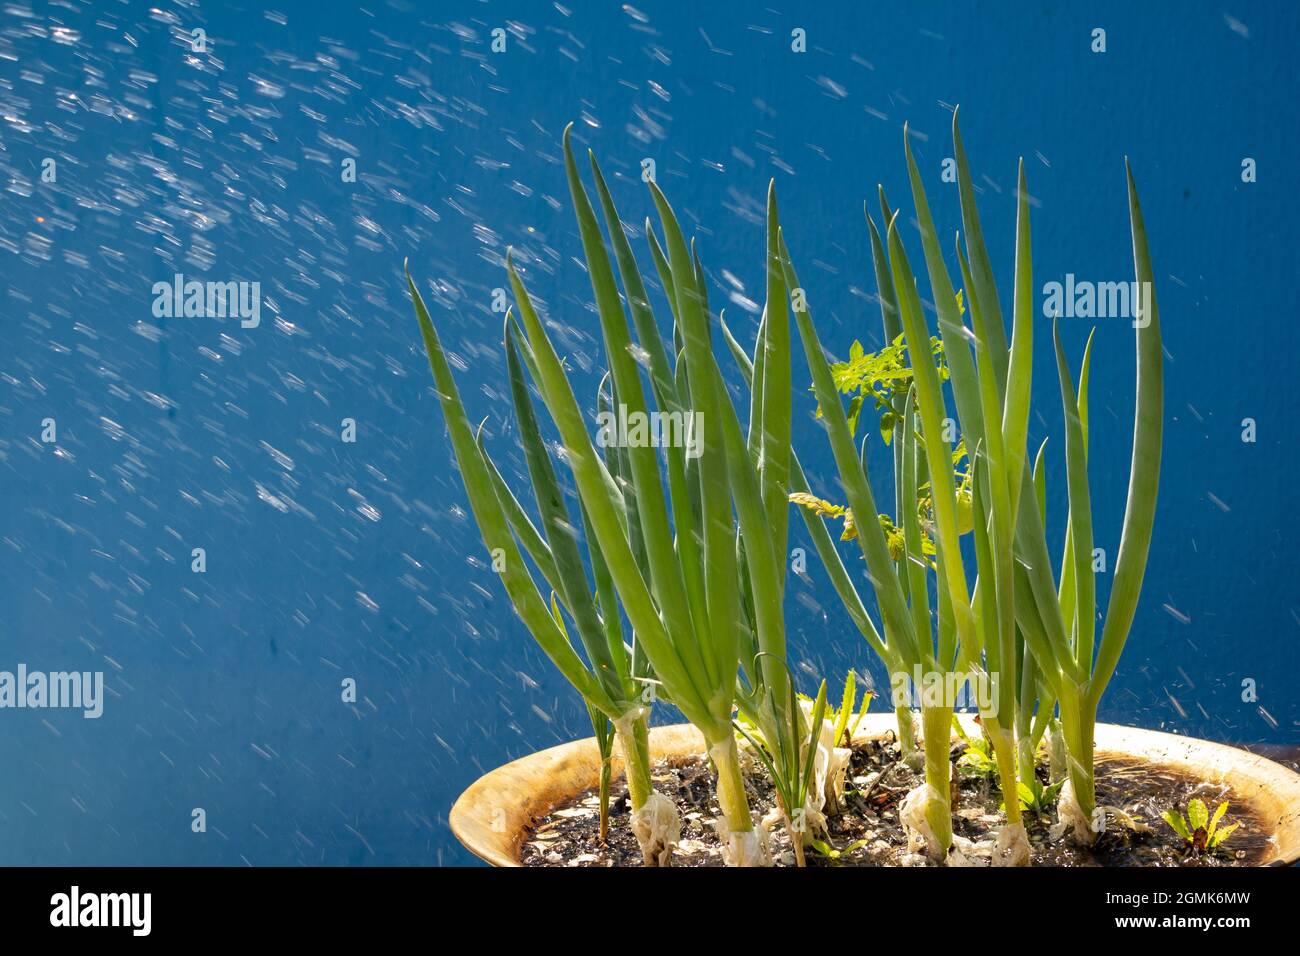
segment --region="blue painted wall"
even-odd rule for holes
[[[494,452],[522,471],[504,416],[498,316],[488,309],[506,244],[518,246],[589,394],[598,378],[599,346],[558,155],[564,123],[598,152],[628,222],[650,212],[638,175],[645,156],[699,243],[715,300],[748,338],[758,318],[741,300],[762,300],[762,234],[755,217],[771,177],[825,343],[843,355],[854,338],[880,344],[862,205],[880,181],[907,210],[901,125],[908,120],[938,222],[957,228],[956,191],[940,181],[954,103],[960,105],[995,267],[1009,296],[1016,159],[1025,156],[1032,196],[1036,280],[1131,278],[1122,157],[1132,158],[1150,231],[1167,351],[1165,470],[1153,554],[1132,638],[1102,717],[1235,741],[1298,742],[1296,589],[1294,257],[1297,247],[1296,7],[1243,1],[1226,18],[1220,4],[1032,3],[1016,14],[988,4],[671,5],[641,1],[637,11],[607,3],[281,4],[275,14],[236,4],[9,5],[0,16],[0,323],[0,668],[104,670],[109,697],[98,721],[65,711],[0,710],[0,864],[431,864],[468,862],[444,825],[450,802],[481,771],[589,730],[581,704],[534,647],[487,568],[453,467],[399,270],[408,255],[455,353],[472,413],[490,416]],[[1093,369],[1092,477],[1098,543],[1114,553],[1123,511],[1132,415],[1132,330],[1116,319],[1100,322]],[[816,567],[790,591],[792,650],[803,680],[875,666]],[[194,278],[261,282],[262,325],[152,317],[152,286],[179,271]],[[1033,441],[1063,434],[1045,323],[1040,323]],[[797,448],[829,491],[831,471],[819,428],[801,415]],[[1072,319],[1062,329],[1076,362],[1091,323]],[[507,52],[489,52],[490,29],[508,27]],[[40,442],[42,419],[56,419],[58,446]],[[358,681],[358,703],[339,701],[344,677]],[[790,52],[792,28],[807,30],[808,52]],[[341,419],[356,419],[357,443],[339,441]],[[1242,158],[1258,161],[1258,183],[1242,183]],[[195,547],[207,549],[207,574],[190,572]],[[206,810],[207,833],[191,833],[191,810]],[[1106,53],[1090,52],[1093,28],[1107,30]],[[356,159],[358,182],[341,181],[342,159]],[[1258,421],[1258,442],[1240,440],[1245,417]],[[208,54],[180,42],[203,27]],[[57,160],[57,182],[40,181],[44,158]],[[1258,682],[1258,701],[1242,702],[1243,679]]]

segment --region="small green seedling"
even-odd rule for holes
[[[1238,821],[1219,828],[1219,823],[1230,804],[1226,801],[1220,803],[1211,818],[1205,803],[1201,799],[1194,798],[1188,801],[1185,817],[1176,807],[1165,811],[1160,815],[1185,841],[1187,850],[1194,853],[1212,852],[1226,840],[1240,825]]]
[[[1052,784],[1045,786],[1035,777],[1030,778],[1023,778],[1018,781],[1018,793],[1021,809],[1026,812],[1038,814],[1046,813],[1054,807],[1060,791],[1064,783],[1064,778]]]
[[[788,736],[780,737],[770,732],[765,733],[758,724],[738,713],[733,727],[749,745],[766,770],[775,787],[778,804],[792,840],[797,867],[805,866],[804,843],[807,828],[805,809],[810,791],[815,784],[817,744],[823,723],[827,718],[826,684],[823,679],[813,705],[806,735],[803,729],[798,706],[787,706],[791,724]],[[793,754],[783,756],[781,749],[783,741],[788,746],[793,745]],[[789,698],[793,704],[796,698],[793,681],[789,682]]]
[[[868,690],[864,691],[859,709],[856,704],[856,674],[851,668],[847,673],[840,707],[830,717],[834,730],[833,740],[836,747],[846,747],[850,746],[854,733],[868,709],[873,694]]]
[[[979,777],[996,778],[998,773],[996,758],[993,752],[991,743],[983,733],[973,737],[967,734],[955,715],[952,720],[952,726],[966,746],[966,750],[957,761],[957,768]]]
[[[842,850],[838,850],[828,843],[818,839],[813,839],[810,843],[811,848],[820,856],[827,860],[833,865],[839,865],[841,859],[850,855],[859,849],[867,845],[867,839],[860,839],[848,845]]]

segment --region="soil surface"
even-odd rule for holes
[[[1077,848],[1067,835],[1053,841],[1048,830],[1056,822],[1055,809],[1024,814],[1034,866],[1250,866],[1267,857],[1269,846],[1264,823],[1255,817],[1249,804],[1221,784],[1208,784],[1171,769],[1100,753],[1096,760],[1097,804],[1122,810],[1134,821],[1127,827],[1108,814],[1107,830],[1092,849]],[[843,811],[830,817],[822,842],[839,854],[833,857],[810,847],[805,854],[808,866],[929,866],[923,855],[908,852],[908,840],[898,819],[898,804],[925,777],[900,760],[897,744],[885,739],[855,746],[849,769]],[[525,866],[642,866],[641,853],[628,825],[629,809],[623,780],[612,782],[608,842],[599,842],[599,798],[593,787],[540,819],[521,849]],[[673,859],[673,866],[722,866],[724,861],[712,822],[720,815],[714,794],[714,775],[703,756],[658,763],[652,772],[655,789],[675,800],[682,820],[681,840]],[[1002,797],[994,780],[956,764],[967,745],[959,742],[953,746],[953,835],[975,842],[992,839],[1002,822]],[[1231,802],[1223,823],[1240,822],[1240,827],[1214,853],[1187,853],[1184,841],[1159,816],[1174,805],[1184,811],[1189,798],[1203,799],[1211,813],[1223,799]],[[757,762],[746,773],[746,787],[754,820],[760,821],[775,805],[774,789]],[[770,846],[776,864],[792,866],[795,862],[789,834],[779,823],[772,831]],[[1042,781],[1047,783],[1046,767],[1039,767]]]

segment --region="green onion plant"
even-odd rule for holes
[[[1105,814],[1096,806],[1093,739],[1099,701],[1115,670],[1132,625],[1144,575],[1154,521],[1159,478],[1163,422],[1163,357],[1159,318],[1146,232],[1134,179],[1126,161],[1130,227],[1137,289],[1133,326],[1136,339],[1136,387],[1133,442],[1127,502],[1107,608],[1098,642],[1093,526],[1088,475],[1088,383],[1092,343],[1085,349],[1077,390],[1058,334],[1054,340],[1066,430],[1065,455],[1069,509],[1060,574],[1053,580],[1042,509],[1022,505],[1016,545],[1016,618],[1046,690],[1038,705],[1040,715],[1055,704],[1067,753],[1067,778],[1058,802],[1059,821],[1082,843],[1091,845],[1105,828]]]
[[[790,486],[800,472],[792,447],[789,299],[779,253],[779,221],[774,182],[768,184],[766,232],[766,304],[759,326],[752,360],[742,351],[720,314],[719,324],[749,387],[748,459],[741,472],[752,470],[758,479],[762,509],[748,524],[738,497],[741,614],[749,623],[737,691],[737,730],[752,747],[774,781],[780,818],[789,833],[798,867],[805,864],[805,848],[825,826],[824,806],[837,800],[842,776],[831,772],[839,753],[829,736],[824,681],[815,704],[807,711],[801,706],[785,657],[783,612]],[[769,634],[780,634],[780,640],[764,639],[763,614],[770,616]],[[759,593],[765,579],[774,582],[777,590]],[[754,561],[774,565],[769,573],[751,566]]]
[[[856,695],[856,685],[852,670],[846,680],[846,701],[831,721],[822,703],[825,681],[803,722],[792,677],[759,668],[750,669],[739,682],[737,732],[755,751],[774,782],[781,816],[794,846],[797,867],[805,864],[806,850],[819,844],[815,834],[825,829],[824,806],[838,804],[840,780],[831,768],[844,758],[839,747]],[[745,384],[751,391],[751,427],[758,419],[754,412],[755,397],[764,394],[766,356],[770,350],[766,338],[768,315],[764,310],[752,359],[743,349],[721,315],[720,325]],[[768,216],[769,263],[780,265],[776,242],[779,237],[774,185],[769,183]],[[823,524],[804,517],[824,562],[839,557]],[[807,482],[797,457],[791,450],[788,488],[807,488]],[[778,700],[783,695],[788,702],[785,714],[779,720],[774,708],[761,702]],[[778,278],[769,272],[769,305],[774,301],[772,285],[783,281],[784,268]],[[817,763],[823,768],[821,791],[812,785]],[[852,587],[841,561],[838,586]],[[813,497],[805,492],[787,492],[790,501],[799,501]],[[751,439],[751,451],[757,458],[762,449]],[[869,703],[869,693],[862,699],[863,712]],[[864,607],[860,615],[871,626]]]
[[[606,720],[612,724],[623,752],[633,823],[647,865],[667,864],[678,835],[675,806],[651,788],[648,744],[645,669],[624,640],[617,603],[599,545],[587,534],[588,558],[597,587],[592,588],[580,554],[572,520],[546,448],[523,375],[521,355],[532,355],[510,317],[506,321],[505,347],[516,420],[542,524],[540,532],[506,484],[479,437],[472,430],[447,357],[423,301],[408,271],[407,278],[452,446],[478,529],[515,609],[542,650],[584,698],[596,729],[601,758],[602,818],[607,811],[610,746]],[[534,580],[520,550],[521,543],[552,590],[549,605]],[[586,657],[585,663],[571,644],[560,605],[573,621]]]
[[[881,205],[887,224],[885,243],[867,213],[886,338],[904,343],[911,373],[894,433],[896,518],[886,523],[855,520],[887,638],[864,631],[891,671],[923,676],[922,715],[926,784],[910,795],[901,812],[936,861],[946,860],[952,843],[949,747],[954,703],[950,690],[971,675],[987,683],[992,694],[980,694],[982,721],[993,747],[1006,802],[1007,825],[999,835],[995,860],[1013,865],[1028,862],[1028,843],[1020,817],[1014,731],[1016,646],[1013,596],[1015,519],[1022,480],[1032,346],[1032,298],[1028,264],[1028,214],[1022,167],[1013,337],[1008,345],[973,197],[965,153],[954,116],[954,136],[967,244],[957,249],[973,330],[962,323],[962,302],[953,288],[905,129],[905,153],[938,323],[938,346],[932,339],[896,220],[881,189]],[[795,310],[815,390],[850,507],[856,515],[877,515],[864,453],[860,456],[808,312]],[[973,529],[976,576],[968,581],[960,538]],[[950,419],[944,389],[945,367],[958,415]],[[965,475],[957,474],[961,443],[971,450]],[[929,592],[932,568],[935,587],[933,625]],[[845,600],[856,621],[859,598]],[[924,528],[916,503],[926,499]]]
[[[556,540],[531,533],[472,438],[444,353],[413,281],[410,288],[474,514],[490,550],[504,554],[503,579],[518,611],[543,647],[590,703],[612,720],[625,749],[646,734],[632,661],[609,663],[611,689],[602,684],[602,655],[611,650],[615,606],[621,606],[661,697],[675,705],[703,734],[717,777],[720,834],[728,861],[739,866],[768,863],[765,834],[754,832],[732,720],[737,698],[787,754],[802,751],[792,736],[805,737],[786,666],[783,600],[787,475],[791,457],[788,322],[780,305],[770,310],[761,352],[768,382],[752,405],[748,439],[743,431],[715,360],[703,271],[662,191],[649,184],[665,238],[662,247],[648,227],[652,254],[675,320],[671,352],[660,335],[639,269],[595,157],[589,157],[598,196],[623,285],[621,300],[601,225],[578,173],[567,128],[564,137],[565,165],[609,364],[610,400],[630,417],[647,418],[652,408],[692,425],[690,457],[678,442],[620,446],[613,466],[597,452],[563,365],[509,252],[506,267],[523,326],[507,321],[506,345],[518,410],[528,395],[521,376],[526,368],[556,429],[576,488],[593,573],[598,582],[594,619],[578,629],[590,668],[572,651],[531,581],[512,535],[531,542],[530,556],[555,554]],[[587,612],[576,562],[557,590],[565,610]],[[531,467],[530,477],[541,500],[555,497],[544,470]],[[575,527],[557,514],[555,538]],[[639,806],[658,802],[647,791]],[[633,795],[634,827],[640,810]]]

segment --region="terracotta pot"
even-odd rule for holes
[[[520,849],[531,826],[579,792],[598,785],[599,753],[593,737],[550,748],[509,763],[479,778],[458,798],[449,815],[450,828],[463,845],[480,858],[496,866],[520,866]],[[1097,754],[1127,756],[1180,770],[1203,780],[1229,783],[1237,798],[1244,801],[1273,828],[1273,856],[1263,860],[1261,865],[1284,865],[1300,861],[1300,775],[1265,758],[1231,746],[1139,728],[1097,724],[1095,738]],[[653,728],[650,735],[651,758],[682,757],[705,752],[703,736],[691,725],[683,724]],[[859,727],[854,741],[877,739],[890,733],[896,725],[892,714],[866,714]],[[615,776],[621,773],[616,749]],[[963,716],[970,733],[978,730]]]

